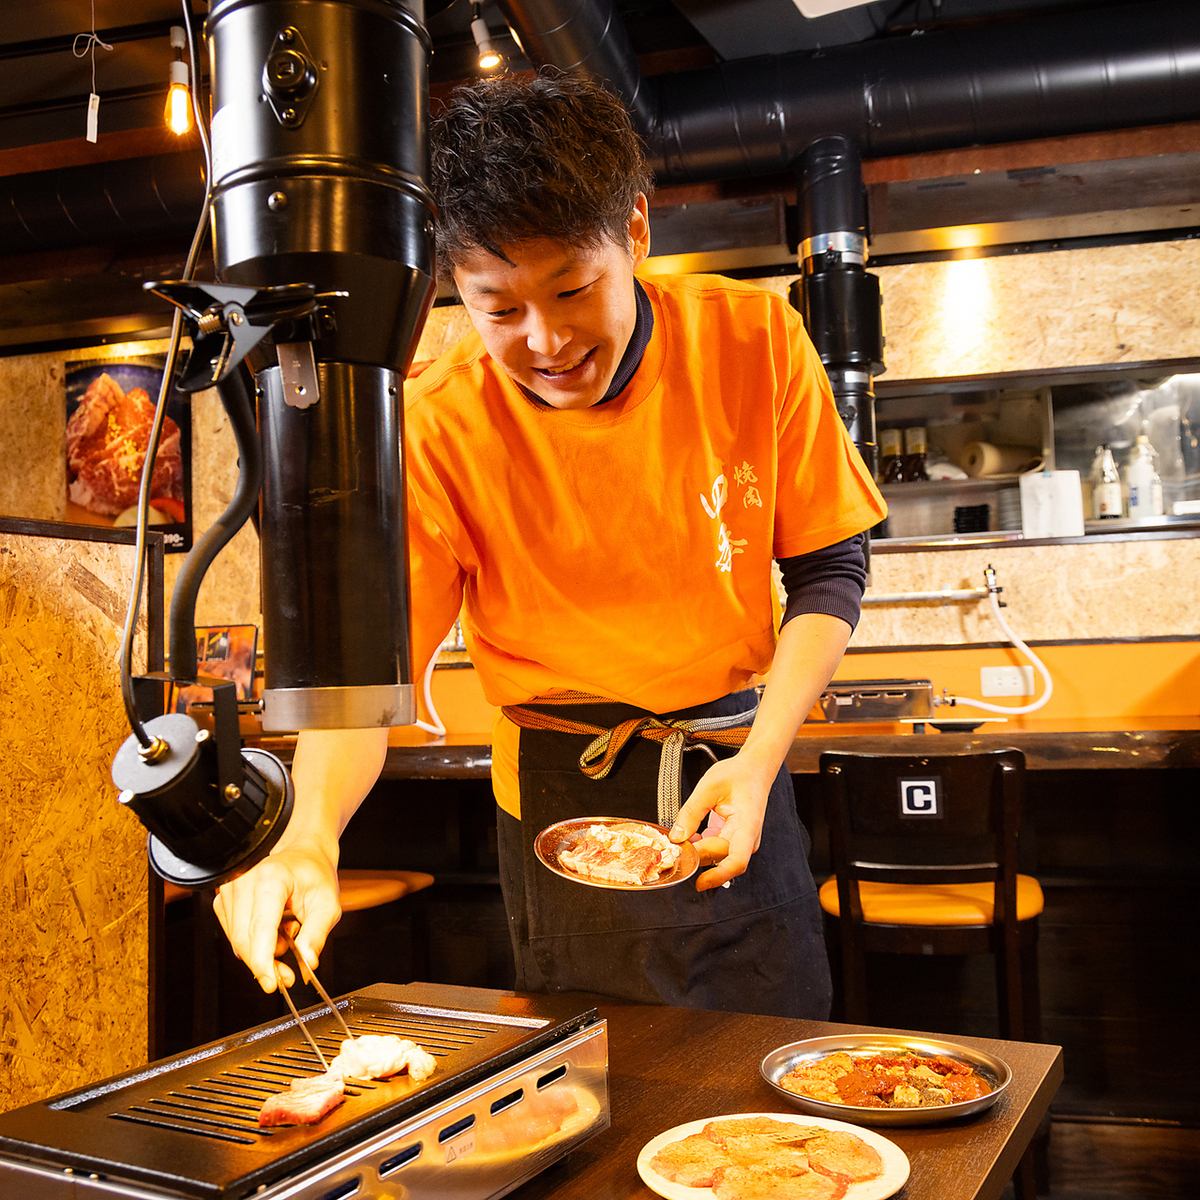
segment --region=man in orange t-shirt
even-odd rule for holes
[[[823,1018],[829,1010],[829,978],[816,895],[784,760],[798,727],[837,666],[858,615],[865,574],[860,536],[887,511],[837,413],[825,374],[798,316],[781,296],[719,277],[639,279],[635,273],[649,251],[648,170],[624,109],[603,88],[578,78],[490,81],[459,90],[434,125],[432,186],[441,210],[439,261],[455,282],[475,331],[411,384],[405,412],[415,663],[424,665],[461,609],[469,651],[488,699],[501,710],[492,739],[500,866],[520,989],[582,989],[642,1001]],[[304,732],[295,757],[296,813],[275,851],[248,875],[221,889],[216,908],[237,952],[271,991],[276,928],[286,907],[297,915],[301,952],[314,961],[336,916],[337,836],[376,778],[387,743],[381,731]],[[691,885],[638,893],[578,886],[537,864],[532,837],[554,820],[608,814],[665,823],[677,842],[694,837],[707,867]],[[671,730],[665,743],[635,735],[598,778],[580,771],[594,733],[633,720]],[[771,597],[773,563],[779,563],[788,600],[778,636]],[[754,684],[771,671],[761,702]]]

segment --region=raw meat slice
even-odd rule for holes
[[[558,861],[563,866],[579,875],[609,882],[636,885],[651,884],[675,868],[680,856],[680,849],[658,830],[633,822],[609,825],[599,824],[588,825],[573,845],[559,854]]]
[[[285,1090],[267,1098],[259,1113],[258,1124],[263,1127],[310,1124],[316,1123],[343,1102],[345,1085],[342,1076],[332,1071],[320,1075],[293,1080]]]
[[[854,1135],[834,1130],[826,1130],[805,1143],[805,1148],[814,1169],[855,1182],[860,1182],[878,1177],[883,1173],[883,1163],[877,1151]]]
[[[719,1170],[713,1184],[713,1191],[718,1200],[841,1200],[846,1191],[845,1182],[812,1172],[787,1174],[764,1167],[733,1166]]]
[[[689,1187],[703,1188],[712,1186],[715,1172],[730,1165],[730,1158],[720,1146],[701,1134],[697,1134],[669,1144],[658,1151],[651,1160],[650,1166],[667,1179]]]

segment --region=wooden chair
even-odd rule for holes
[[[1024,755],[1016,749],[963,754],[906,755],[827,752],[820,757],[821,788],[830,832],[832,876],[818,892],[823,910],[836,921],[840,951],[843,1018],[850,1023],[868,1024],[865,954],[876,952],[922,955],[956,955],[987,952],[994,956],[999,1023],[1004,1038],[1037,1041],[1041,1035],[1036,949],[1043,894],[1037,880],[1017,871],[1024,779]],[[1036,1196],[1033,1150],[1025,1155],[1013,1180],[1018,1198]]]
[[[990,952],[995,956],[999,1023],[1003,1037],[1035,1041],[1040,1035],[1036,946],[1043,895],[1037,880],[1016,871],[1025,759],[1017,749],[976,753],[931,755],[861,755],[832,751],[820,756],[821,784],[829,826],[834,876],[819,890],[822,907],[837,923],[841,950],[844,1016],[851,1021],[866,1022],[865,953],[876,952],[911,954],[963,954]]]

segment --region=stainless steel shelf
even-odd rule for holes
[[[1021,476],[1016,473],[959,480],[936,480],[902,483],[881,484],[881,491],[887,499],[945,494],[949,492],[966,492],[980,490],[990,490],[1015,485]]]

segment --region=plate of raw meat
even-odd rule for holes
[[[638,1156],[637,1169],[645,1184],[667,1200],[887,1200],[903,1187],[909,1176],[909,1161],[901,1149],[882,1135],[833,1120],[789,1114],[743,1113],[689,1122],[662,1133],[647,1143]]]
[[[534,843],[535,854],[544,866],[572,882],[598,887],[640,891],[672,886],[690,878],[699,867],[699,855],[692,843],[675,844],[670,841],[666,827],[651,822],[622,817],[596,816],[566,820],[549,826],[538,834]]]

